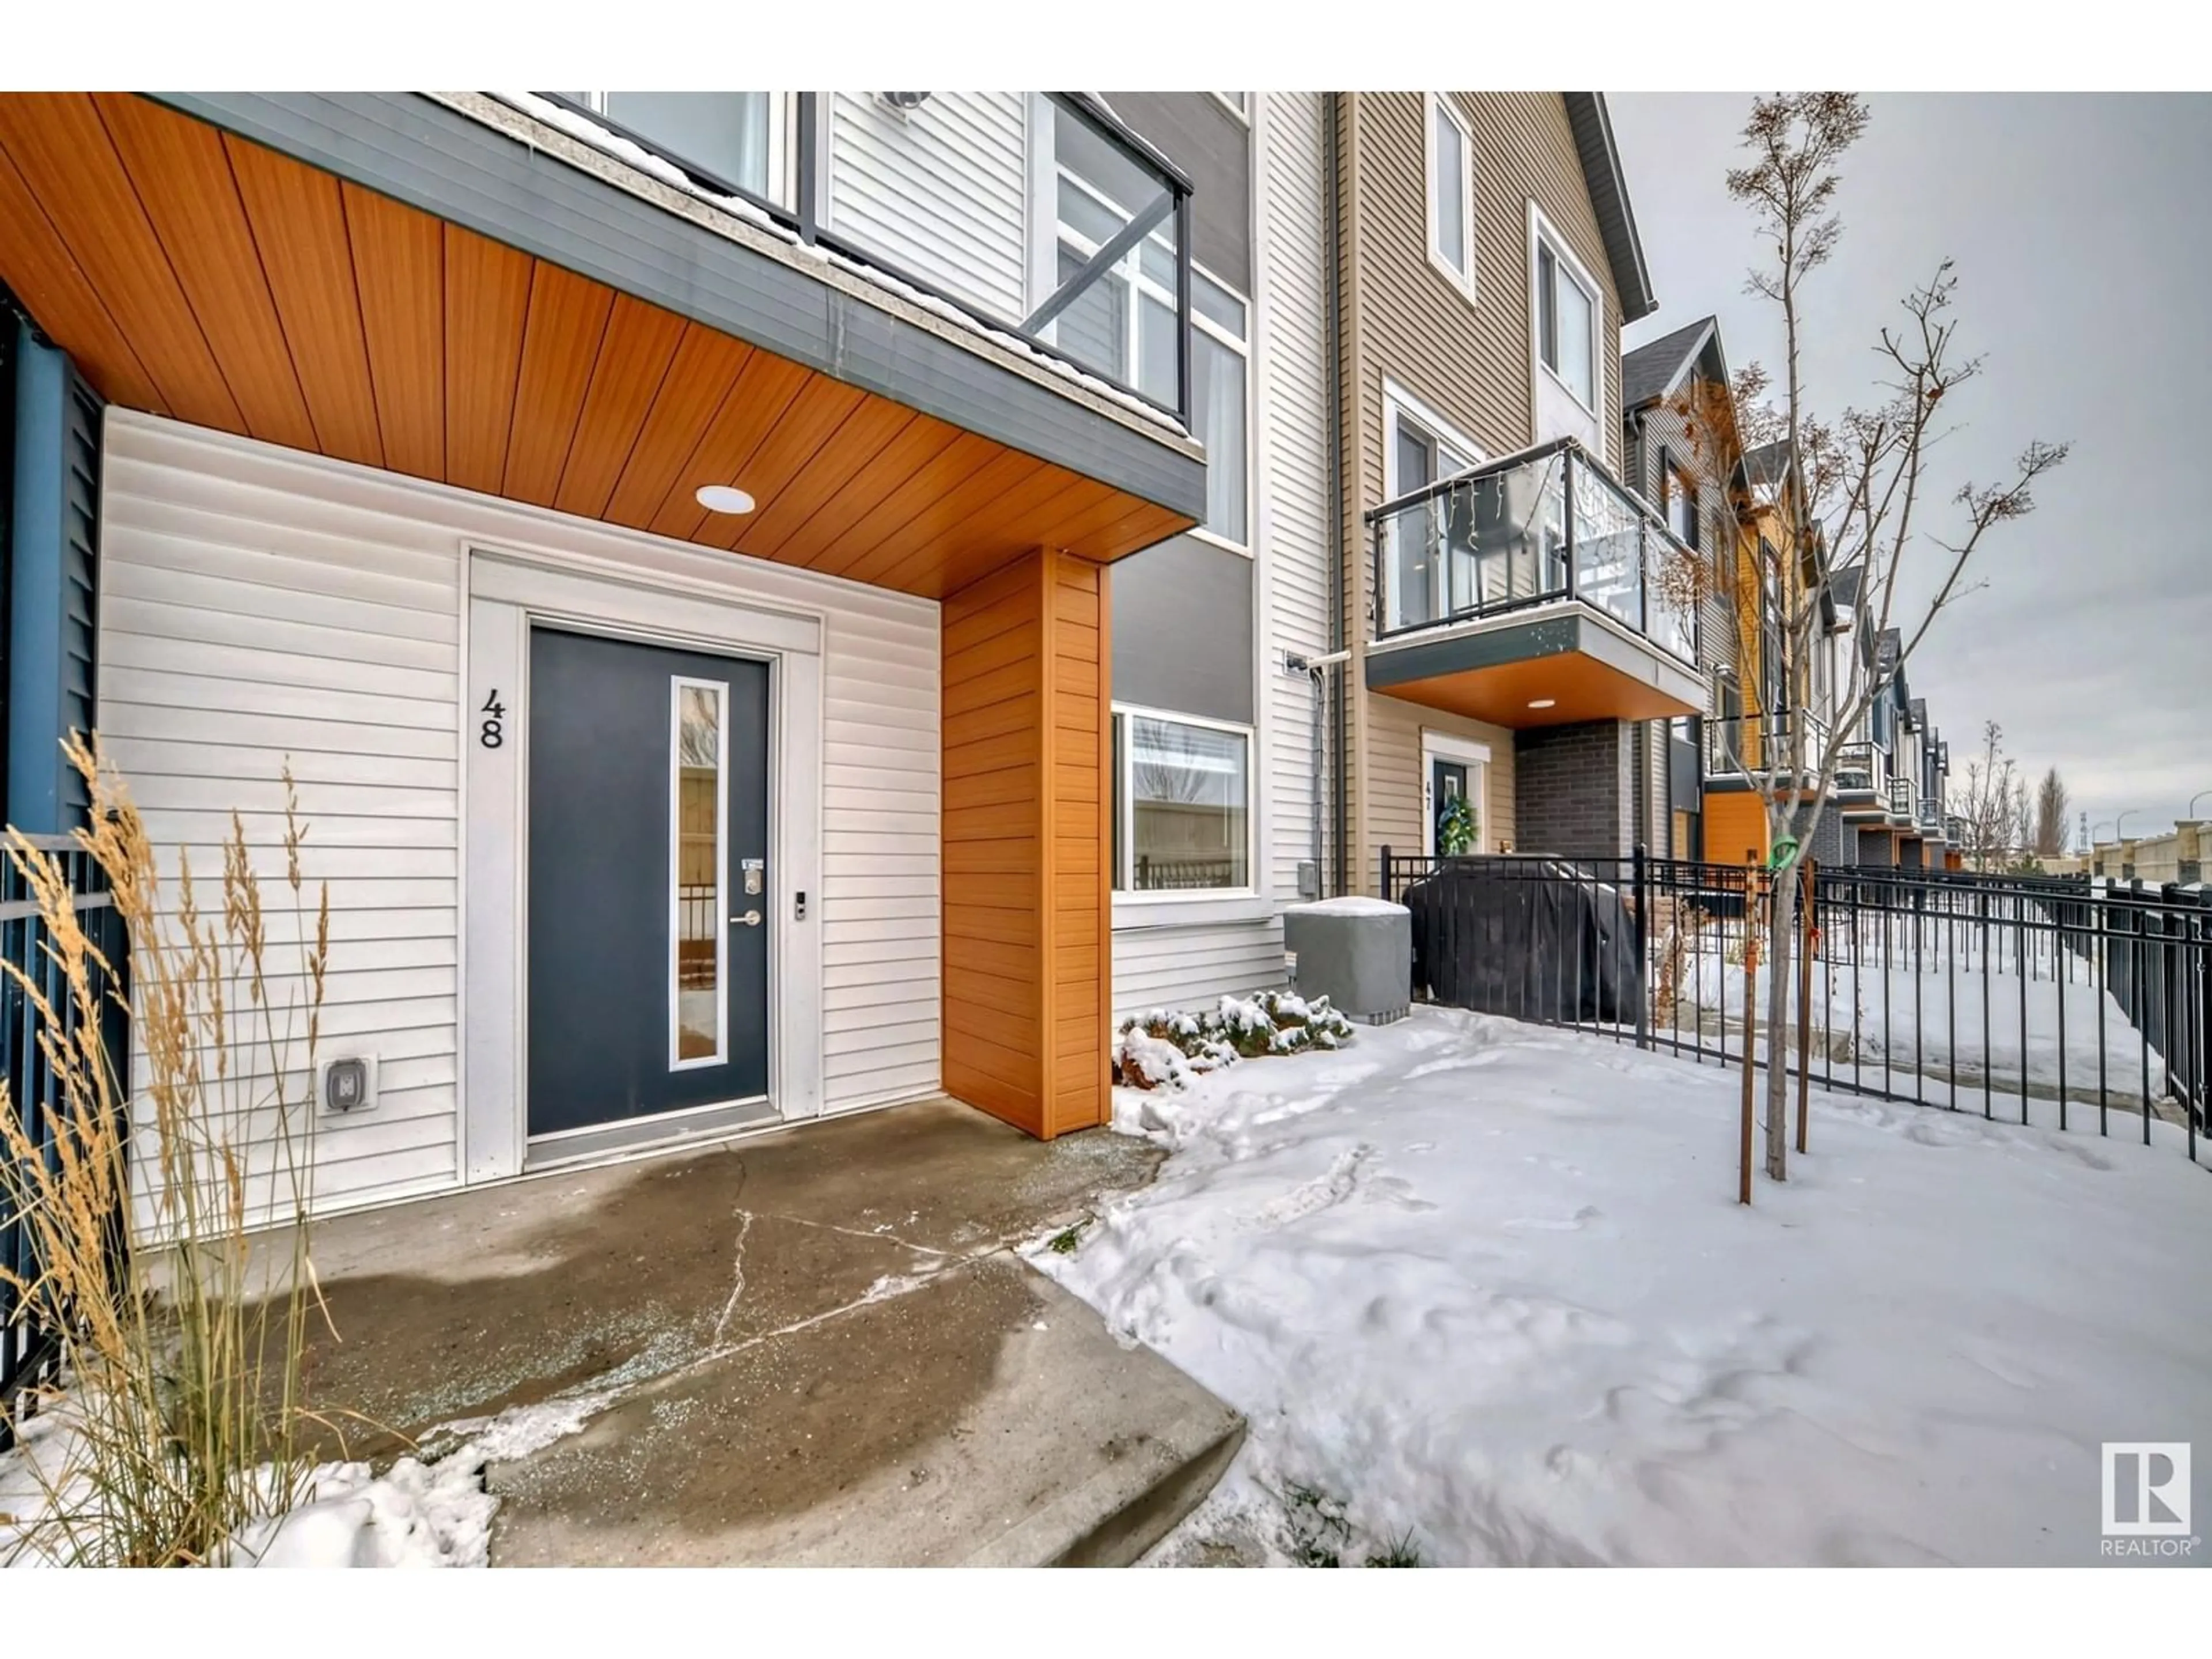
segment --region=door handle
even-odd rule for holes
[[[741,915],[730,918],[731,924],[757,927],[763,923],[763,914],[757,909],[750,909]]]

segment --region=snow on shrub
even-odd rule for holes
[[[1139,1089],[1182,1088],[1194,1077],[1246,1058],[1296,1054],[1312,1048],[1335,1049],[1352,1035],[1350,1020],[1330,1007],[1326,997],[1307,1000],[1290,993],[1262,992],[1249,998],[1223,996],[1216,1011],[1197,1014],[1155,1009],[1121,1024],[1113,1053],[1115,1083]]]

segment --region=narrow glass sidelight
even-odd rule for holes
[[[728,896],[725,781],[726,771],[726,684],[678,678],[672,681],[671,829],[672,943],[671,1069],[720,1062],[726,1054],[727,1012],[726,907]]]

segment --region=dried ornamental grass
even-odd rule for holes
[[[310,1317],[325,1316],[307,1251],[307,1209],[314,1066],[329,963],[328,889],[305,883],[296,792],[285,769],[283,903],[269,908],[238,814],[222,850],[221,908],[206,912],[181,848],[171,905],[143,821],[113,769],[74,734],[64,747],[91,791],[90,827],[73,837],[105,875],[129,937],[138,1121],[101,1041],[118,969],[86,931],[63,862],[9,829],[6,851],[39,905],[45,963],[0,964],[36,1015],[40,1050],[56,1081],[46,1137],[34,1138],[15,1100],[0,1100],[0,1204],[22,1221],[32,1270],[0,1269],[20,1305],[44,1310],[58,1328],[67,1389],[58,1456],[28,1461],[44,1500],[40,1513],[15,1522],[15,1548],[66,1564],[128,1565],[208,1564],[246,1523],[292,1508],[310,1467],[301,1431],[311,1419],[301,1392],[301,1357]],[[250,1230],[289,1218],[283,1249],[256,1250]]]

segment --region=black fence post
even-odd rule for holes
[[[1384,843],[1380,849],[1379,862],[1380,869],[1379,894],[1384,901],[1392,901],[1392,856],[1390,846]]]
[[[1647,918],[1649,900],[1647,848],[1639,842],[1632,851],[1632,931],[1635,960],[1642,983],[1636,990],[1636,1045],[1641,1049],[1650,1048],[1650,994],[1656,981],[1649,957],[1648,947],[1651,934]]]

